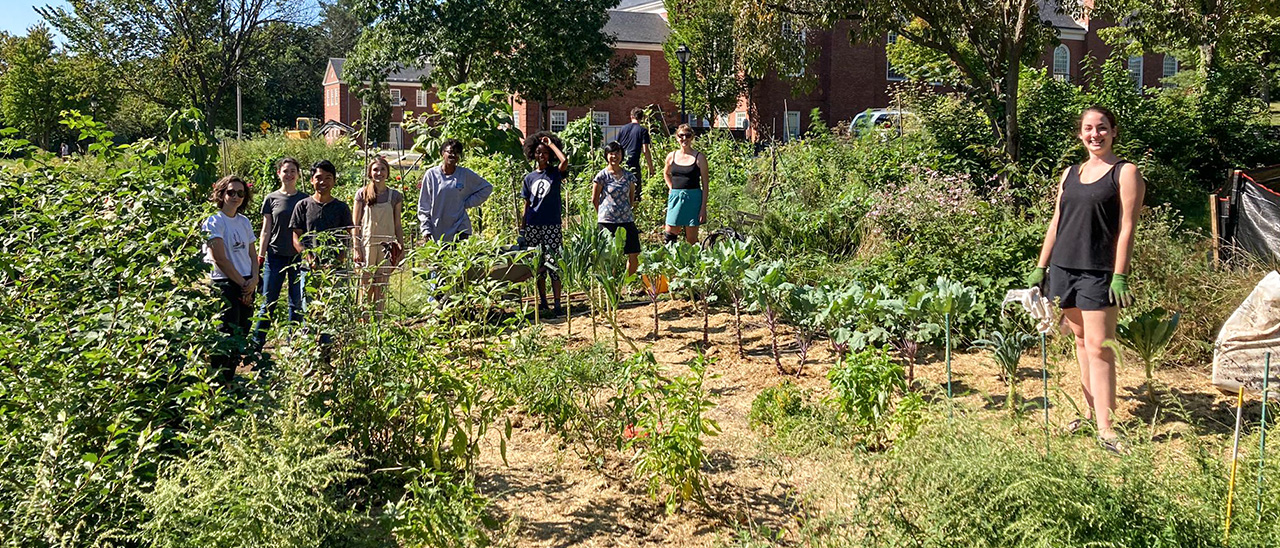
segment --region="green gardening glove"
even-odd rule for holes
[[[1109,290],[1109,294],[1112,301],[1119,306],[1123,307],[1127,307],[1133,304],[1134,298],[1132,293],[1127,286],[1128,274],[1115,273],[1111,282]]]
[[[1028,288],[1040,285],[1045,276],[1045,267],[1037,267],[1025,276],[1024,281]]]

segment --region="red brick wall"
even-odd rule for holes
[[[584,106],[566,106],[551,102],[550,110],[567,110],[567,120],[572,121],[588,115],[590,111],[609,112],[609,125],[623,125],[629,122],[629,113],[632,108],[656,105],[665,115],[667,125],[676,125],[679,120],[678,89],[679,67],[669,67],[662,50],[620,48],[615,51],[616,56],[635,55],[644,55],[650,58],[650,86],[636,85],[615,95]],[[536,102],[525,103],[517,98],[513,104],[520,118],[517,122],[521,131],[526,135],[536,132],[549,126],[549,120],[541,121],[540,104]]]

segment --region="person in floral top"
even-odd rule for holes
[[[592,194],[599,227],[614,233],[620,228],[624,229],[625,241],[624,252],[628,255],[627,274],[634,274],[638,267],[638,256],[641,249],[638,230],[635,224],[632,205],[638,197],[638,180],[636,175],[623,168],[624,153],[622,146],[615,140],[606,145],[604,149],[607,166],[597,173],[593,180]]]

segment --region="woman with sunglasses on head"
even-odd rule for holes
[[[1118,437],[1113,427],[1112,413],[1116,406],[1116,355],[1103,344],[1109,340],[1114,341],[1119,307],[1131,305],[1133,298],[1127,284],[1130,271],[1135,230],[1145,191],[1145,184],[1137,166],[1118,157],[1113,150],[1119,129],[1114,115],[1106,108],[1095,106],[1084,109],[1077,126],[1078,137],[1089,155],[1084,162],[1067,168],[1060,179],[1057,204],[1047,231],[1036,268],[1024,280],[1031,286],[1041,285],[1048,273],[1048,297],[1058,302],[1066,326],[1073,333],[1085,402],[1085,420],[1095,419],[1099,443],[1108,451],[1123,452]],[[1072,421],[1071,430],[1079,429],[1080,421]]]
[[[614,234],[620,227],[625,233],[624,251],[628,256],[627,269],[628,274],[635,274],[638,268],[638,255],[641,250],[639,232],[634,221],[633,207],[639,191],[639,184],[637,175],[624,169],[624,149],[618,141],[612,141],[604,147],[605,158],[608,164],[592,179],[592,202],[597,212],[598,226]]]
[[[251,222],[243,215],[251,198],[248,185],[236,175],[221,178],[214,184],[210,199],[218,205],[219,211],[205,220],[202,226],[207,238],[205,246],[205,261],[212,265],[212,282],[222,301],[221,330],[227,337],[223,347],[215,352],[212,364],[221,381],[228,384],[233,380],[243,352],[244,341],[249,331],[253,299],[258,283],[258,269],[255,261],[254,238]]]
[[[706,156],[693,148],[694,132],[687,124],[681,124],[675,133],[680,144],[680,148],[668,154],[665,161],[664,178],[669,189],[665,234],[665,242],[670,243],[678,241],[679,234],[683,232],[687,242],[695,245],[698,241],[698,227],[707,221],[707,201],[709,190],[709,172]]]
[[[289,223],[296,205],[306,198],[306,194],[298,190],[297,184],[300,168],[297,160],[286,156],[277,162],[276,174],[280,184],[279,189],[266,196],[261,207],[262,224],[259,247],[258,264],[262,271],[261,292],[264,298],[257,314],[259,318],[254,328],[253,343],[258,350],[264,345],[270,322],[270,317],[281,292],[287,281],[289,320],[293,322],[301,322],[303,318],[304,276],[299,264],[300,256],[294,248]]]
[[[358,191],[355,198],[354,219],[355,243],[354,250],[356,263],[366,266],[361,276],[361,283],[365,290],[367,299],[373,302],[378,312],[384,309],[383,292],[403,250],[404,235],[401,217],[404,198],[401,192],[385,185],[390,173],[389,163],[381,156],[375,156],[366,167],[367,184]]]

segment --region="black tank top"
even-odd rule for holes
[[[671,177],[673,189],[701,189],[701,172],[697,162],[697,159],[701,153],[695,153],[695,162],[690,165],[681,165],[675,162],[673,157],[671,164]]]
[[[1121,205],[1118,173],[1121,166],[1128,162],[1121,160],[1116,163],[1096,182],[1085,184],[1080,179],[1080,165],[1072,166],[1063,183],[1060,203],[1058,228],[1051,254],[1051,263],[1063,268],[1113,272],[1121,220]]]

